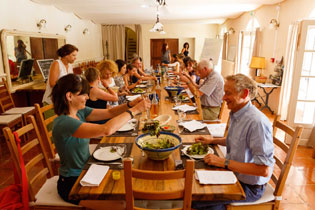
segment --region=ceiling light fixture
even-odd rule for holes
[[[41,19],[37,24],[37,26],[39,30],[44,27],[46,26],[47,21],[45,19]]]
[[[160,32],[158,33],[163,34],[167,33],[163,30],[163,24],[159,22],[159,14],[157,14],[157,20],[152,29],[148,30],[151,32]]]
[[[69,24],[63,29],[67,32],[69,32],[71,30],[72,26]]]

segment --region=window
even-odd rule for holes
[[[255,34],[256,28],[259,28],[259,24],[256,18],[252,18],[249,22],[246,28],[246,31],[243,32],[243,40],[244,41],[240,42],[241,48],[240,70],[239,72],[246,75],[249,75],[249,70],[250,70],[249,66],[251,57],[252,57],[252,53],[255,39]]]

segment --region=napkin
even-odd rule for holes
[[[81,180],[80,183],[83,186],[88,186],[90,187],[99,186],[99,185],[107,173],[109,169],[109,166],[105,166],[101,165],[91,164],[91,165],[87,172]]]
[[[187,121],[179,123],[179,125],[183,126],[185,128],[191,132],[192,132],[196,130],[201,129],[205,127],[206,127],[206,125],[198,121],[194,120],[190,121]]]
[[[201,170],[196,170],[195,176],[197,180],[199,179],[200,184],[233,184],[237,182],[237,178],[236,177],[232,171],[219,171]]]
[[[225,130],[226,126],[226,123],[221,123],[219,124],[208,124],[207,127],[210,134],[214,137],[224,137]]]
[[[177,109],[184,111],[182,112],[186,112],[196,110],[196,107],[187,105],[188,104],[183,104],[185,105],[181,105],[173,107],[173,110],[179,110]]]
[[[189,98],[193,98],[194,96],[188,87],[186,90],[185,88],[186,93],[188,94]]]
[[[141,95],[140,94],[136,94],[138,95],[126,96],[126,97],[128,101],[131,101],[139,97],[141,97]]]

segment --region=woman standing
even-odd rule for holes
[[[85,106],[88,95],[90,89],[87,81],[79,76],[72,74],[68,74],[58,80],[52,91],[52,99],[55,112],[58,116],[53,123],[54,124],[52,133],[57,151],[60,157],[59,179],[57,185],[58,194],[66,201],[78,204],[80,201],[70,201],[68,196],[73,186],[90,156],[89,149],[89,144],[90,138],[101,136],[107,136],[114,133],[137,114],[149,109],[150,104],[149,100],[144,100],[140,97],[128,103],[109,109],[94,109]],[[106,124],[97,124],[89,123],[86,121],[97,121],[111,118]]]
[[[183,54],[184,54],[185,57],[187,57],[189,53],[189,43],[187,42],[185,42],[183,46],[183,48],[181,52]]]
[[[17,47],[14,48],[14,50],[15,56],[17,60],[16,61],[17,65],[20,65],[21,61],[25,59],[27,59],[27,54],[25,53],[28,53],[31,57],[31,53],[26,50],[26,46],[22,40],[18,40],[17,43]]]
[[[52,63],[50,67],[48,80],[46,86],[46,90],[43,97],[43,100],[42,100],[44,104],[51,104],[52,102],[50,97],[52,89],[55,85],[57,80],[63,76],[73,72],[73,69],[71,64],[76,60],[76,57],[78,52],[78,48],[70,44],[66,44],[59,49],[57,51],[57,55],[61,58],[57,60],[56,60]]]
[[[164,64],[169,64],[171,59],[171,53],[169,49],[169,47],[167,43],[163,43],[162,48],[162,52],[161,63]]]

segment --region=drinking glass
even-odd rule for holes
[[[180,123],[184,121],[186,116],[186,113],[183,111],[179,109],[177,111],[179,119],[178,122]]]
[[[116,150],[116,153],[120,156],[121,162],[121,164],[117,166],[120,168],[123,168],[123,159],[127,152],[127,148],[126,144],[119,144],[115,146]]]
[[[174,97],[175,106],[177,106],[181,105],[181,101],[179,97],[177,96]]]

